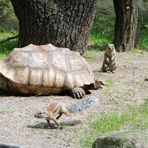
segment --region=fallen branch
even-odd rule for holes
[[[8,41],[19,37],[19,33],[18,35],[11,37],[8,38],[4,40],[0,41],[0,44]]]

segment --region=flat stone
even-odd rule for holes
[[[148,129],[142,129],[144,130],[139,130],[123,131],[115,132],[106,134],[100,137],[96,140],[94,142],[92,148],[148,148]]]
[[[1,143],[0,141],[0,148],[24,148],[20,146],[19,145],[11,144]]]

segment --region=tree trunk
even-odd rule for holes
[[[116,50],[119,51],[128,51],[134,49],[134,48],[136,45],[137,40],[139,32],[139,27],[140,29],[139,23],[140,25],[139,21],[138,12],[139,12],[136,4],[136,0],[113,0],[115,13],[116,15],[115,29],[114,42],[113,40]]]
[[[25,1],[17,0],[11,0],[12,3],[15,11],[16,16],[18,17],[19,23],[19,36],[20,34],[19,41],[20,45],[23,46],[27,45],[31,43],[36,44],[44,44],[51,43],[57,46],[70,48],[72,50],[76,50],[80,52],[82,55],[85,50],[90,30],[93,23],[94,18],[96,10],[96,8],[98,0],[42,0],[23,0]]]

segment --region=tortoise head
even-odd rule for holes
[[[45,112],[37,112],[34,116],[37,118],[47,118],[47,113]]]
[[[105,85],[103,82],[95,79],[94,81],[95,82],[89,85],[85,85],[84,88],[84,90],[96,90],[102,88],[101,84],[102,85]]]
[[[103,82],[96,79],[95,80],[93,88],[95,90],[102,88],[102,86],[100,85],[105,85]]]

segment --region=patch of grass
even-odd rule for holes
[[[140,91],[141,90],[144,90],[146,86],[145,87],[144,82],[141,82],[139,86]]]
[[[139,48],[135,48],[134,50],[131,51],[136,55],[144,55],[146,52],[146,50],[140,50],[140,46]]]
[[[0,59],[4,59],[10,52],[13,48],[17,47],[17,39],[12,39],[14,40],[10,40],[3,43],[0,43]],[[19,33],[15,31],[11,31],[9,32],[5,30],[0,29],[0,41],[2,41],[10,37],[12,37],[18,34]]]
[[[89,127],[87,131],[85,131],[85,134],[83,138],[80,143],[82,148],[84,147],[87,148],[91,147],[93,142],[95,138],[104,133],[109,132],[125,129],[127,130],[130,129],[135,129],[148,128],[148,98],[146,98],[145,103],[139,107],[137,108],[130,108],[127,112],[118,114],[117,112],[109,114],[105,113],[102,113],[95,121],[91,121],[89,125]]]
[[[108,43],[112,43],[114,34],[114,22],[115,20],[114,15],[111,14],[110,11],[106,13],[104,13],[104,10],[101,10],[97,13],[100,14],[96,16],[96,19],[90,35],[89,37],[89,41],[88,50],[95,50],[99,51],[99,50],[101,51],[105,49]]]
[[[102,9],[104,10],[99,10],[98,15],[96,17],[93,28],[92,29],[91,33],[89,37],[88,50],[94,50],[98,51],[101,50],[101,51],[105,49],[108,43],[112,43],[113,41],[114,35],[114,31],[115,17],[113,8],[109,11]],[[145,15],[144,13],[142,16],[142,20],[141,29],[138,41],[137,48],[140,49],[138,52],[139,53],[143,53],[140,51],[142,51],[141,49],[148,51],[148,22],[147,11]],[[136,51],[133,52],[137,52],[137,49]]]
[[[143,13],[142,23],[140,35],[138,41],[138,47],[137,45],[138,49],[143,49],[147,51],[148,51],[148,20],[147,13],[144,15]]]
[[[96,61],[97,57],[97,56],[96,52],[86,52],[86,53],[84,57],[89,61],[93,61],[92,62]]]
[[[2,115],[6,114],[10,112],[8,109],[4,108],[0,108],[0,115]]]
[[[133,64],[133,61],[129,60],[125,62],[128,64],[131,65]]]
[[[129,88],[127,88],[127,89],[123,91],[122,98],[122,100],[127,100],[128,101],[132,98],[133,94],[133,90]],[[127,87],[128,87],[128,86],[127,85]]]
[[[113,85],[113,80],[111,79],[107,79],[105,84],[106,86],[111,88]]]

